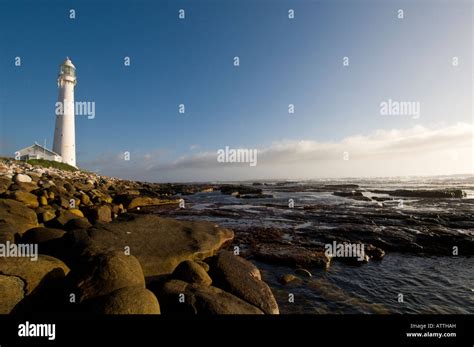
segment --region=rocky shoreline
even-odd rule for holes
[[[205,221],[181,221],[145,213],[141,209],[145,206],[167,206],[178,210],[180,201],[177,197],[213,188],[205,185],[163,185],[121,180],[79,171],[72,172],[36,166],[3,158],[0,163],[0,244],[21,249],[34,245],[40,253],[35,261],[27,257],[0,257],[0,314],[20,314],[47,312],[97,314],[162,314],[175,313],[206,314],[279,314],[279,309],[271,290],[261,277],[260,271],[250,262],[224,248],[235,238],[233,231]]]
[[[118,314],[164,313],[213,314],[275,314],[281,312],[272,291],[278,290],[280,300],[288,300],[284,295],[297,283],[306,283],[316,271],[331,269],[334,261],[350,267],[381,261],[387,253],[394,252],[425,256],[474,256],[474,221],[472,217],[473,199],[467,198],[462,188],[416,189],[365,189],[357,184],[300,184],[282,182],[245,184],[160,184],[122,180],[80,171],[71,172],[35,166],[12,160],[0,160],[0,244],[37,245],[40,255],[35,263],[27,258],[0,257],[0,293],[5,299],[0,305],[0,313],[55,312]],[[364,246],[364,257],[332,257],[325,252],[325,246],[334,242],[345,245]],[[333,196],[340,201],[336,205],[323,202],[299,203],[290,207],[287,201],[306,193]],[[276,278],[271,274],[266,279],[273,284],[271,288],[263,281],[261,271],[250,261],[263,265],[288,267],[287,271]],[[409,208],[401,209],[399,200],[407,197]],[[266,226],[265,220],[282,221],[282,225]],[[201,208],[200,196],[204,197],[206,208]],[[235,208],[239,201],[244,208]]]

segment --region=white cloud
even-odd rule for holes
[[[144,154],[142,161],[139,157],[130,168],[124,170],[123,163],[118,167],[108,163],[108,170],[103,169],[102,173],[116,176],[149,181],[197,181],[263,179],[295,179],[357,177],[455,174],[466,173],[473,173],[473,153],[474,126],[464,123],[459,123],[447,127],[432,129],[418,126],[408,129],[379,130],[367,135],[355,135],[336,142],[319,142],[311,140],[287,140],[275,142],[266,148],[258,148],[258,165],[254,168],[245,163],[217,163],[217,150],[197,153],[193,153],[171,161],[162,161],[161,156],[151,157]],[[349,160],[343,160],[344,151],[349,153]],[[223,144],[219,148],[223,148],[228,144]]]

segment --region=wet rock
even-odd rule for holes
[[[196,283],[201,285],[208,286],[212,284],[212,280],[202,266],[195,262],[190,260],[187,260],[180,263],[173,272],[172,277],[176,279],[182,280],[189,283]]]
[[[266,262],[292,266],[313,266],[327,269],[329,266],[332,258],[327,256],[324,251],[314,251],[300,246],[277,244],[261,244],[254,247],[254,254],[256,258]]]
[[[214,281],[214,285],[236,296],[257,307],[267,314],[279,314],[278,306],[272,292],[266,283],[261,280],[260,271],[250,262],[228,251],[222,250],[213,259],[209,260],[210,268],[210,274]]]
[[[354,190],[359,188],[359,185],[355,184],[326,184],[328,185],[324,185],[323,187],[328,190],[339,189],[347,189]]]
[[[384,194],[388,194],[391,196],[405,197],[428,198],[462,198],[466,197],[466,193],[460,189],[445,189],[421,190],[423,189],[417,190],[400,189],[396,190],[373,190],[372,192],[380,194],[380,193]]]
[[[285,285],[298,279],[297,278],[297,277],[291,274],[285,274],[281,276],[279,280],[280,283]]]
[[[372,259],[376,260],[380,260],[385,256],[385,252],[382,249],[369,244],[370,245],[366,245],[365,249],[365,253]]]
[[[365,197],[361,191],[336,191],[338,192],[333,192],[333,195],[343,197],[351,198],[355,200],[368,201],[372,200],[371,199],[367,197]]]
[[[239,195],[240,198],[247,199],[256,199],[267,198],[269,199],[275,197],[271,194],[242,194],[244,195]]]
[[[38,226],[38,222],[36,214],[34,211],[27,207],[22,203],[14,200],[8,199],[0,199],[0,220],[3,219],[15,228],[21,234],[27,230]]]
[[[334,257],[334,260],[336,260],[343,263],[348,265],[359,266],[363,264],[367,264],[368,263],[370,258],[367,254],[365,254],[361,256],[346,256]]]
[[[219,188],[222,194],[232,195],[234,192],[237,195],[255,194],[258,195],[262,194],[262,189],[260,188],[256,188],[251,186],[237,185],[223,185]]]

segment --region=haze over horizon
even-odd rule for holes
[[[373,2],[283,1],[270,5],[265,1],[184,1],[178,5],[170,1],[139,1],[133,4],[122,1],[54,1],[46,7],[42,1],[0,1],[0,155],[9,156],[36,141],[51,146],[54,129],[58,66],[69,55],[77,68],[78,82],[75,92],[76,101],[95,102],[96,114],[93,119],[83,116],[76,116],[76,147],[79,167],[109,176],[153,182],[178,182],[418,176],[474,174],[473,52],[472,5],[467,2],[417,1],[402,3],[395,1]],[[257,165],[217,162],[217,150],[225,148],[257,150]],[[380,105],[391,101],[413,103],[420,109],[410,114],[382,114]],[[177,17],[181,7],[187,12],[184,20]],[[76,10],[76,19],[69,19],[70,8]],[[295,19],[288,19],[288,9],[294,9]],[[21,57],[22,66],[15,66],[15,57]],[[179,114],[179,104],[185,105],[185,114]],[[404,19],[396,17],[400,8],[404,11]],[[130,57],[130,66],[124,66],[124,57]],[[240,66],[233,66],[236,55],[240,60]],[[348,67],[343,64],[343,57],[349,57]],[[289,104],[294,105],[294,113],[289,113]]]

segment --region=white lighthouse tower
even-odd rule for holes
[[[58,102],[56,105],[56,121],[53,147],[53,151],[61,156],[63,162],[72,166],[76,167],[75,133],[75,116],[74,89],[77,82],[76,77],[76,68],[68,57],[60,66],[60,72],[57,80],[59,89]],[[63,112],[58,112],[59,110]]]

